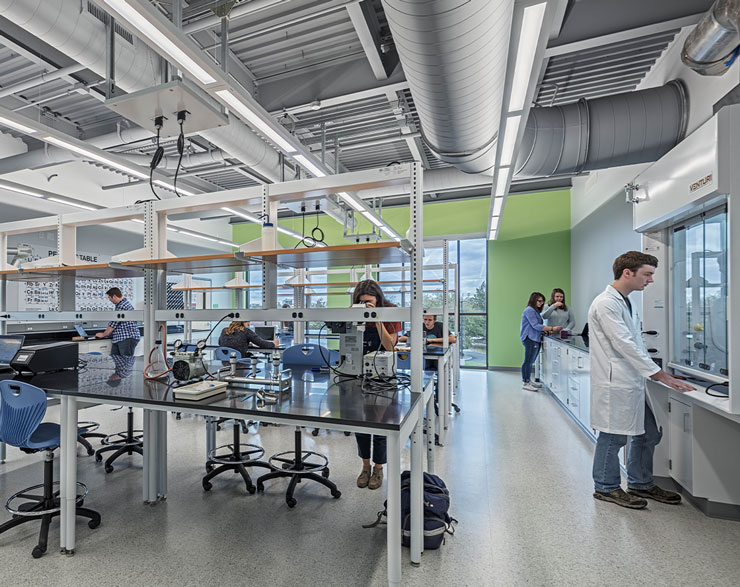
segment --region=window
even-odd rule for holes
[[[458,250],[459,268],[458,280],[460,323],[460,365],[464,367],[487,368],[488,363],[487,354],[487,243],[486,239],[473,239],[457,241]]]
[[[672,269],[671,292],[671,363],[677,368],[692,372],[697,375],[708,374],[727,380],[728,374],[727,329],[727,215],[725,208],[700,215],[673,229],[671,236],[671,255]]]

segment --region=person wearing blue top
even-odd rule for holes
[[[530,391],[537,391],[541,384],[535,384],[530,381],[532,366],[540,351],[542,333],[558,332],[562,327],[555,327],[545,326],[541,314],[545,301],[545,296],[539,292],[534,292],[530,295],[527,307],[524,309],[521,320],[520,337],[525,350],[525,355],[521,370],[522,375],[523,389]]]
[[[133,321],[111,321],[105,331],[96,334],[96,337],[103,338],[112,335],[113,340],[111,354],[114,355],[133,356],[136,347],[140,339],[140,333],[138,323]],[[115,311],[134,311],[133,305],[125,298],[124,298],[120,289],[116,287],[112,287],[105,293],[109,300],[115,307]]]

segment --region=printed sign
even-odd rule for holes
[[[696,191],[713,183],[713,174],[709,172],[709,174],[700,179],[693,183],[689,187],[689,192],[692,193]]]

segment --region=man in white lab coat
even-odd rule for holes
[[[592,302],[588,315],[591,362],[590,374],[591,392],[591,426],[599,432],[593,463],[594,498],[632,509],[641,509],[647,506],[646,498],[670,504],[680,504],[681,495],[656,486],[652,475],[654,450],[663,435],[646,400],[645,385],[647,377],[682,392],[695,389],[685,382],[666,373],[651,359],[641,335],[641,321],[628,296],[632,291],[642,291],[652,280],[659,261],[654,256],[631,250],[614,260],[613,268],[615,281]],[[618,452],[627,443],[628,435],[632,437],[629,449],[627,467],[628,492],[622,490]]]

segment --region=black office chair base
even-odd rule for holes
[[[313,436],[317,436],[319,435],[320,429],[319,428],[316,428],[312,429],[311,433]],[[344,433],[345,436],[350,436],[352,432],[346,431]]]
[[[33,558],[39,558],[47,551],[49,526],[54,516],[59,516],[61,509],[59,491],[53,489],[60,484],[53,481],[53,456],[49,456],[45,461],[44,470],[44,483],[27,488],[11,496],[6,503],[5,508],[13,517],[0,526],[0,534],[17,526],[40,519],[41,523],[38,543],[32,551]],[[88,526],[92,529],[97,528],[100,524],[101,518],[99,513],[91,509],[82,507],[84,500],[88,493],[87,487],[78,481],[77,486],[79,490],[76,497],[76,515],[89,518]],[[37,489],[43,489],[42,495],[34,494]],[[16,505],[19,500],[26,500]]]
[[[112,463],[121,456],[125,454],[131,455],[135,452],[143,457],[143,430],[134,430],[133,408],[129,408],[127,419],[127,431],[116,433],[104,437],[101,442],[104,446],[95,452],[95,461],[100,463],[103,459],[103,453],[111,451],[115,451],[105,462],[105,469],[106,473],[110,473],[114,470]]]
[[[272,469],[268,463],[259,460],[265,453],[264,449],[257,445],[240,442],[240,425],[234,425],[233,430],[233,443],[217,447],[209,452],[207,456],[206,469],[207,473],[202,480],[203,489],[208,492],[213,486],[210,481],[215,477],[226,471],[233,471],[240,474],[246,485],[246,489],[249,494],[254,494],[256,490],[246,467],[262,467]]]
[[[333,482],[328,479],[330,473],[328,458],[324,455],[311,451],[302,450],[302,443],[301,428],[297,427],[295,433],[295,450],[275,454],[268,459],[273,471],[258,478],[257,483],[257,491],[264,492],[264,482],[271,479],[286,477],[290,478],[285,498],[288,507],[293,508],[297,503],[294,494],[297,484],[304,480],[312,480],[328,488],[335,499],[341,498],[341,492]],[[287,457],[292,454],[292,458]]]
[[[92,421],[87,421],[83,422],[78,422],[78,428],[79,432],[77,441],[86,449],[88,456],[91,456],[95,454],[95,450],[87,439],[90,438],[106,438],[106,434],[93,432],[99,428],[100,424]]]

